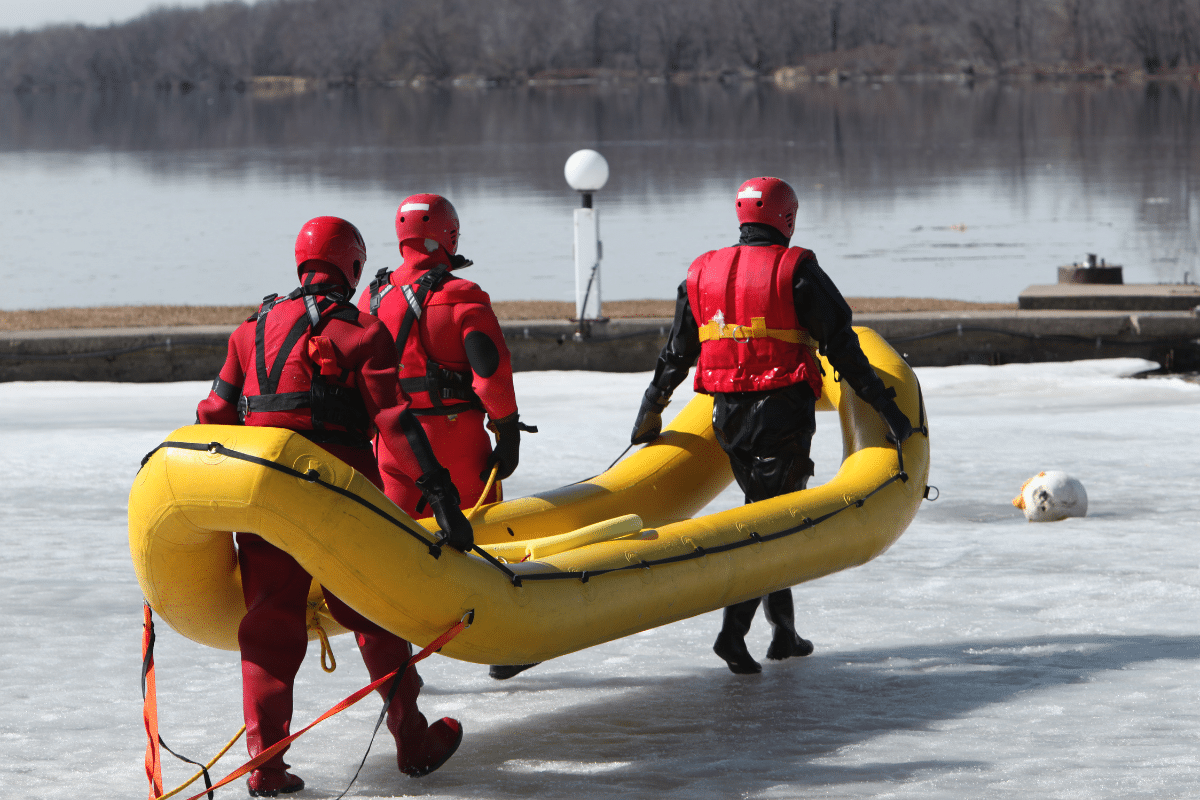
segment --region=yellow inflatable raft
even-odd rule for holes
[[[473,624],[443,648],[443,655],[484,664],[516,664],[541,661],[689,617],[864,563],[886,550],[910,524],[925,494],[929,460],[928,436],[919,385],[909,366],[873,330],[857,329],[864,351],[909,418],[922,429],[899,450],[887,441],[880,417],[840,384],[828,362],[821,408],[838,410],[846,453],[839,472],[825,485],[715,514],[691,518],[733,479],[711,429],[711,398],[699,395],[686,406],[658,439],[595,478],[545,493],[487,506],[474,518],[476,541],[486,553],[463,554],[437,545],[432,521],[413,522],[360,474],[295,433],[266,427],[191,426],[180,429],[148,456],[132,488],[129,503],[130,547],[139,583],[151,607],[179,633],[214,648],[237,649],[236,630],[244,610],[231,530],[254,532],[292,554],[314,578],[313,608],[318,607],[320,583],[370,619],[421,646],[469,614]],[[329,632],[341,630],[327,617],[321,621]]]

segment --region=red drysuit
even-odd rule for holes
[[[400,357],[400,386],[411,398],[411,405],[430,441],[436,457],[450,472],[464,508],[473,508],[483,492],[492,444],[484,424],[485,414],[493,421],[515,419],[517,412],[510,355],[487,294],[474,283],[447,273],[418,303],[423,312],[410,323]],[[449,259],[443,248],[431,253],[404,242],[400,248],[405,262],[390,274],[382,273],[358,302],[361,310],[374,312],[396,340],[418,294],[419,281],[440,265],[448,273]],[[416,507],[421,497],[414,484],[412,468],[394,457],[390,449],[381,447],[378,454],[386,495],[407,512],[417,517]],[[487,502],[500,499],[495,488]]]
[[[264,301],[260,310],[230,336],[227,359],[208,397],[198,405],[197,421],[204,424],[243,424],[289,428],[305,435],[383,488],[369,440],[376,425],[381,446],[396,463],[418,475],[422,474],[399,423],[408,401],[397,385],[395,345],[385,329],[374,319],[322,290],[345,286],[342,276],[333,270],[305,272],[309,294]],[[307,648],[306,611],[311,578],[291,556],[253,534],[238,533],[239,563],[247,612],[239,628],[248,752],[252,757],[288,735],[292,710],[293,682]],[[408,669],[388,710],[388,726],[396,739],[399,768],[408,774],[421,773],[462,735],[456,722],[443,720],[429,726],[415,704],[421,683],[414,668]],[[326,590],[325,597],[334,619],[353,631],[372,680],[405,665],[412,653],[409,643],[362,617]],[[281,752],[259,769],[280,772],[287,768]],[[314,308],[319,319],[315,325],[307,317]],[[285,343],[291,348],[281,356]]]

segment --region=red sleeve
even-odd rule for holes
[[[490,374],[482,375],[472,368],[472,388],[481,400],[491,419],[498,419],[511,415],[517,411],[513,381],[512,360],[497,318],[490,305],[470,303],[455,306],[458,325],[465,348],[469,336],[473,333],[485,335],[494,346],[498,355],[498,363]]]
[[[240,396],[244,383],[246,366],[253,357],[253,324],[244,322],[231,335],[228,343],[226,360],[217,378]],[[234,425],[240,423],[236,396],[232,401],[221,398],[214,387],[197,408],[197,422],[201,424],[219,424]],[[245,349],[248,341],[249,349]]]

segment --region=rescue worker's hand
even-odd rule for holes
[[[631,437],[631,444],[640,444],[649,442],[656,438],[660,435],[662,426],[662,412],[670,402],[670,393],[663,392],[652,384],[645,392],[635,423]]]
[[[473,546],[473,529],[459,507],[460,499],[458,491],[452,482],[448,471],[443,467],[423,475],[415,482],[430,506],[434,517],[442,532],[441,541],[463,552],[469,551]]]
[[[504,480],[512,474],[518,466],[521,428],[518,412],[515,412],[507,416],[490,422],[488,427],[495,431],[497,439],[495,447],[488,457],[484,471],[480,475],[480,479],[486,481],[493,466],[499,465],[496,480]]]
[[[887,439],[894,444],[902,444],[914,433],[914,429],[906,416],[893,401],[887,400],[878,411],[889,429]]]

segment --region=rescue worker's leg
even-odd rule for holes
[[[286,553],[255,535],[238,533],[240,570],[247,613],[240,624],[238,635],[241,657],[243,688],[243,705],[248,752],[252,758],[289,735],[292,710],[294,678],[303,660],[307,646],[306,609],[311,577]],[[286,748],[253,771],[248,779],[251,796],[269,796],[296,791],[305,785],[300,778],[286,771],[288,766],[283,759]]]
[[[726,662],[730,670],[736,674],[756,674],[762,671],[761,665],[752,658],[745,643],[744,639],[749,630],[761,598],[754,598],[724,608],[722,628],[713,647],[713,651]]]
[[[806,383],[770,392],[717,394],[714,399],[713,423],[717,441],[729,457],[733,473],[749,504],[805,488],[815,466],[809,456],[812,436],[815,431],[815,398]],[[736,674],[759,672],[761,668],[750,656],[743,640],[761,598],[756,598],[727,608],[722,629],[714,649]],[[768,595],[765,611],[774,632],[766,657],[773,660],[812,653],[812,644],[795,633],[790,588]]]
[[[482,495],[486,482],[486,477],[480,478],[486,467],[487,460],[492,450],[492,440],[486,429],[484,412],[472,408],[456,415],[448,416],[418,415],[419,419],[431,444],[436,458],[450,473],[452,481],[459,492],[461,508],[468,510],[474,507]],[[498,496],[498,490],[494,484],[487,502],[494,502]]]
[[[782,660],[787,658],[811,655],[814,649],[812,642],[801,637],[795,631],[792,593],[790,589],[784,589],[769,594],[764,605],[764,611],[767,621],[771,624],[773,633],[766,655],[768,660]]]
[[[396,742],[398,769],[405,774],[416,778],[430,773],[445,763],[458,748],[462,737],[462,727],[456,719],[444,718],[429,725],[417,706],[417,699],[421,686],[421,680],[415,667],[410,665],[403,672],[387,710],[387,725]],[[412,652],[408,642],[366,619],[326,590],[325,599],[332,615],[339,624],[354,631],[356,641],[373,682],[408,663]],[[388,681],[377,691],[386,700],[394,682]]]

